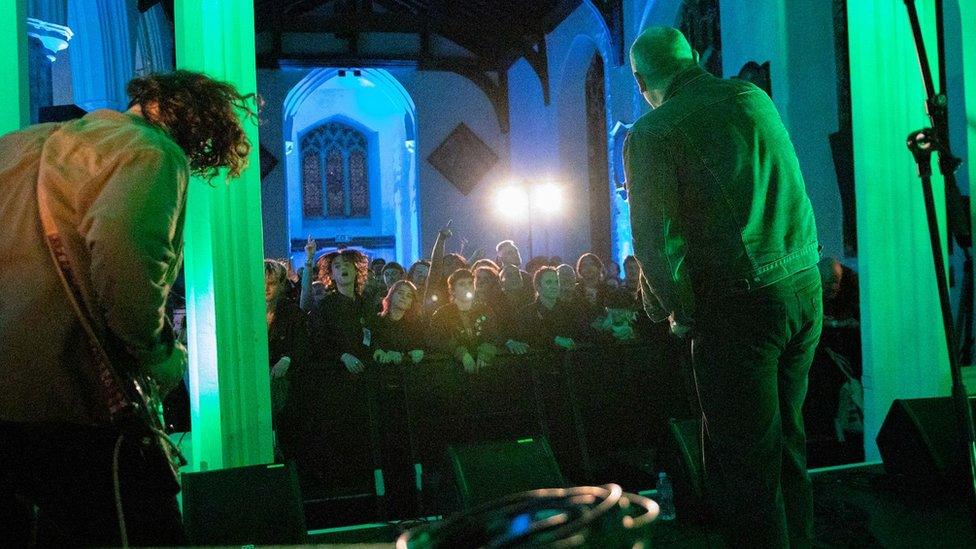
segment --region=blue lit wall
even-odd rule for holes
[[[413,261],[418,255],[418,199],[415,163],[415,106],[408,93],[389,72],[379,69],[362,69],[357,73],[351,70],[317,69],[309,72],[293,87],[284,100],[282,131],[287,203],[288,240],[303,239],[310,235],[316,238],[369,237],[393,237],[395,244],[390,248],[374,248],[370,254],[405,263]],[[369,147],[370,217],[365,219],[330,220],[305,218],[302,214],[299,146],[301,135],[332,119],[354,127],[366,135]]]

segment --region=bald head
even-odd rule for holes
[[[630,54],[632,69],[642,92],[653,107],[659,106],[659,102],[652,99],[649,95],[661,96],[653,99],[663,99],[663,94],[675,74],[688,67],[697,63],[699,57],[679,30],[669,27],[649,27],[642,32],[631,47]]]

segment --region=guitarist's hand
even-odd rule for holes
[[[174,346],[169,358],[162,362],[151,366],[151,374],[153,378],[158,386],[160,393],[164,396],[179,385],[187,366],[187,352],[185,347],[180,341],[174,341]]]

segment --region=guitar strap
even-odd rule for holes
[[[125,395],[118,374],[112,366],[109,356],[96,332],[91,314],[83,304],[83,297],[69,257],[65,251],[62,239],[55,223],[50,207],[50,194],[39,181],[36,189],[40,218],[48,250],[58,273],[69,302],[87,336],[91,352],[91,356],[95,359],[88,373],[97,389],[97,396],[108,411],[113,424],[120,424],[132,411],[132,403]]]

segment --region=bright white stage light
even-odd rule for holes
[[[495,198],[496,209],[500,215],[514,219],[524,218],[528,214],[529,200],[529,196],[523,187],[514,185],[508,185],[498,189]]]
[[[546,214],[554,214],[560,212],[563,207],[563,200],[562,189],[557,185],[551,182],[547,182],[536,185],[532,189],[532,208],[534,212],[538,212]]]

